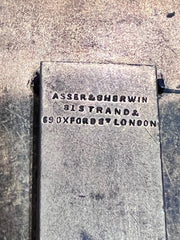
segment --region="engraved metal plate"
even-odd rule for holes
[[[68,63],[54,62],[43,62],[41,66],[41,159],[40,188],[40,240],[86,240],[165,240],[165,234],[160,153],[158,114],[157,103],[155,66],[141,66],[117,64]]]

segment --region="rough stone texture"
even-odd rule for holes
[[[147,240],[158,239],[165,240],[165,226],[163,206],[162,183],[160,153],[156,83],[156,74],[155,67],[112,64],[90,64],[50,62],[42,62],[41,138],[40,181],[40,240],[47,240],[63,239],[72,240],[82,239],[82,233],[86,232],[90,239],[137,240],[142,239]],[[136,122],[134,126],[128,124],[131,119]],[[93,94],[94,101],[88,99],[89,94]],[[121,113],[114,113],[115,109],[120,109]],[[113,96],[118,96],[119,100],[113,100]],[[156,122],[155,126],[150,124],[151,121]],[[72,94],[72,99],[68,101],[69,95]],[[148,101],[139,100],[143,97]],[[101,102],[98,96],[103,96]],[[96,123],[89,123],[93,119]],[[132,102],[127,101],[129,96]],[[79,111],[80,106],[84,108]]]
[[[28,239],[29,232],[28,228],[29,222],[29,173],[31,169],[32,129],[33,102],[29,82],[38,68],[40,61],[63,60],[102,62],[110,61],[114,62],[139,63],[157,65],[159,73],[163,73],[167,88],[176,89],[179,85],[179,25],[180,21],[179,14],[179,0],[158,1],[152,0],[126,1],[106,0],[90,1],[76,0],[72,1],[54,0],[50,1],[42,0],[2,0],[0,8],[1,20],[0,24],[1,30],[0,49],[1,67],[0,85],[1,107],[1,142],[1,190],[0,203],[3,214],[0,214],[0,239]],[[168,236],[170,240],[179,240],[180,229],[179,194],[180,185],[179,180],[179,174],[180,168],[178,164],[179,155],[178,150],[180,145],[178,136],[179,128],[177,120],[179,112],[179,95],[173,94],[163,94],[160,100],[160,109],[165,188]],[[174,16],[167,14],[175,12]],[[86,233],[82,233],[82,238],[84,237]]]

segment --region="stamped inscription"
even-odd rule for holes
[[[118,95],[102,94],[96,95],[92,94],[62,93],[53,92],[51,99],[55,101],[51,102],[60,102],[59,109],[60,110],[65,113],[71,113],[71,116],[67,116],[63,115],[59,116],[43,116],[42,123],[50,124],[54,123],[59,124],[63,124],[94,125],[100,125],[129,126],[133,126],[156,127],[158,123],[157,120],[151,119],[141,118],[141,107],[137,109],[129,108],[128,105],[132,105],[135,103],[141,105],[147,105],[149,100],[147,96],[130,96]],[[113,103],[110,107],[107,103]],[[104,106],[100,106],[102,102]],[[79,116],[75,117],[79,112]],[[90,117],[86,117],[88,113]]]

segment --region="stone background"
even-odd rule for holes
[[[129,0],[125,1],[111,0],[65,0],[40,0],[1,0],[0,7],[0,27],[1,31],[0,44],[0,56],[1,60],[0,73],[0,146],[1,150],[0,155],[0,240],[13,240],[30,239],[31,233],[28,226],[32,226],[31,222],[31,191],[32,175],[36,176],[36,167],[32,172],[32,164],[37,160],[38,138],[38,97],[33,95],[30,86],[35,73],[39,69],[40,61],[69,61],[127,63],[157,65],[158,75],[163,74],[165,81],[166,88],[180,90],[179,71],[179,64],[180,36],[179,31],[180,19],[179,15],[180,5],[178,0],[165,1],[159,0]],[[180,95],[176,93],[163,93],[159,99],[161,127],[162,154],[165,204],[168,240],[179,240],[180,232],[180,141],[180,124],[179,120],[180,112]],[[35,202],[36,195],[33,195],[33,202]],[[33,220],[33,230],[35,225]],[[33,217],[35,213],[33,209]]]

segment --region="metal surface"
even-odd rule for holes
[[[140,66],[113,64],[53,63],[42,62],[42,74],[41,125],[41,139],[40,210],[40,239],[45,240],[65,239],[72,240],[84,239],[123,240],[140,240],[165,239],[165,222],[163,208],[163,201],[159,135],[155,68],[151,66]],[[83,234],[87,237],[82,238]]]
[[[0,207],[1,211],[0,218],[0,239],[7,240],[31,239],[30,230],[32,225],[31,218],[31,205],[32,172],[36,175],[37,170],[38,128],[39,124],[38,119],[39,106],[37,95],[34,99],[28,83],[34,78],[34,74],[39,68],[40,61],[70,61],[128,63],[151,64],[157,66],[158,72],[163,74],[166,88],[170,89],[179,90],[180,85],[179,64],[180,66],[179,49],[180,28],[179,0],[151,0],[147,1],[141,0],[136,1],[98,0],[87,1],[83,0],[54,0],[50,1],[44,0],[2,0],[0,8],[0,29],[1,33],[0,48],[0,124]],[[167,225],[168,240],[179,240],[180,232],[180,163],[179,159],[180,140],[179,111],[180,95],[172,92],[161,94],[159,99],[163,168],[165,192],[165,205]],[[35,228],[36,222],[33,220],[33,231]],[[33,218],[37,211],[34,207]],[[37,195],[33,194],[33,203]],[[32,170],[32,157],[34,162]]]

